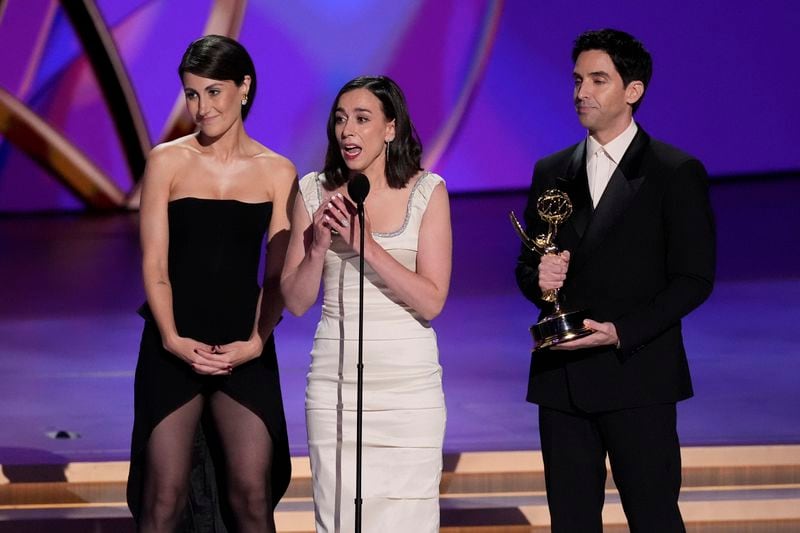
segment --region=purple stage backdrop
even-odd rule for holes
[[[791,34],[800,24],[800,9],[793,0],[620,2],[496,0],[295,0],[288,2],[249,0],[239,38],[253,55],[259,78],[259,93],[246,127],[254,137],[293,160],[301,174],[319,167],[324,153],[326,115],[337,89],[355,75],[385,73],[396,79],[406,91],[412,114],[426,148],[426,164],[444,176],[453,192],[527,187],[534,160],[578,140],[583,135],[571,106],[571,42],[582,30],[611,26],[631,32],[644,41],[654,57],[654,77],[637,118],[650,133],[698,155],[714,176],[800,171],[800,154],[789,128],[800,122],[800,109],[793,102],[800,80]],[[0,3],[0,85],[61,132],[125,192],[135,185],[98,85],[73,28],[56,0],[10,0]],[[141,108],[152,144],[158,142],[181,88],[175,68],[188,42],[202,34],[214,2],[210,0],[97,0],[97,5],[117,44]],[[18,149],[0,136],[0,212],[82,208],[82,203]]]

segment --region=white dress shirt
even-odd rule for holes
[[[594,208],[597,206],[613,174],[636,134],[639,128],[632,119],[630,125],[618,136],[603,147],[592,135],[588,136],[587,143],[587,173],[590,192]]]

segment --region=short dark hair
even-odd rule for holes
[[[206,78],[217,80],[232,80],[238,87],[243,84],[245,76],[249,75],[251,79],[247,95],[247,104],[242,107],[242,119],[246,118],[255,99],[257,86],[255,69],[252,59],[246,50],[239,42],[226,36],[214,35],[208,35],[192,42],[185,52],[178,68],[178,73],[181,79],[186,72]]]
[[[324,170],[328,187],[335,189],[348,181],[349,171],[342,157],[335,131],[336,121],[336,112],[341,96],[346,93],[361,88],[369,90],[381,103],[383,112],[387,119],[395,121],[395,137],[389,146],[385,172],[388,185],[393,188],[402,189],[415,174],[421,170],[422,144],[410,118],[404,96],[399,86],[387,76],[361,76],[350,81],[341,88],[333,102],[327,124],[327,134],[328,142]]]
[[[572,54],[572,60],[574,64],[581,52],[592,50],[599,50],[608,54],[621,77],[626,88],[633,81],[642,81],[646,93],[652,74],[652,60],[651,56],[642,43],[626,32],[613,29],[602,29],[587,31],[578,36],[574,43]],[[644,98],[644,92],[637,102],[632,105],[634,113]]]

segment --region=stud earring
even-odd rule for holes
[[[242,97],[241,104],[243,106],[245,106],[247,104],[248,100],[247,94]]]

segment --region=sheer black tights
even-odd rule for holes
[[[269,483],[273,452],[271,439],[263,421],[250,410],[223,393],[216,393],[209,398],[212,414],[222,442],[228,475],[228,496],[240,533],[262,532],[275,532],[272,504],[271,487]]]
[[[272,442],[263,421],[250,410],[223,393],[217,391],[207,399],[220,438],[225,457],[228,480],[228,498],[240,533],[270,533],[275,532],[269,476],[272,458]],[[191,464],[192,447],[196,428],[204,407],[204,397],[197,396],[169,415],[155,427],[147,446],[143,510],[140,526],[141,533],[171,533],[175,530],[186,502]]]

